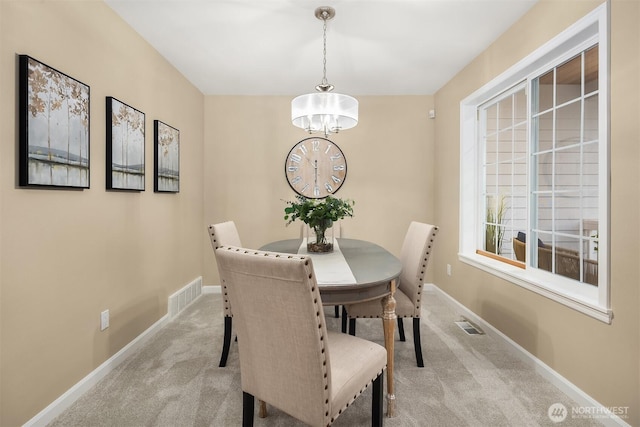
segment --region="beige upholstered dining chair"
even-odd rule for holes
[[[242,246],[236,226],[233,220],[216,224],[211,224],[208,228],[212,246],[215,254],[215,250],[221,246]],[[224,332],[223,347],[219,367],[225,367],[230,347],[232,331],[232,313],[231,306],[229,302],[228,293],[224,283],[221,283],[224,309]]]
[[[307,256],[275,253],[225,246],[217,249],[216,254],[220,275],[234,308],[234,324],[237,331],[243,401],[243,426],[253,426],[255,397],[312,426],[328,426],[371,384],[373,384],[372,425],[382,425],[383,394],[383,376],[387,358],[385,348],[378,344],[335,331],[327,331],[320,293],[317,285],[311,258]]]
[[[405,341],[403,317],[413,317],[413,330],[416,359],[418,367],[424,367],[421,345],[420,332],[420,322],[423,282],[429,259],[438,230],[437,226],[414,221],[410,224],[401,249],[400,260],[402,264],[402,270],[395,295],[396,305],[396,314],[398,318],[398,328],[401,341]],[[347,305],[346,310],[349,320],[349,333],[355,335],[356,318],[375,318],[382,317],[382,310],[381,299]]]

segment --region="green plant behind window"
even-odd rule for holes
[[[504,196],[501,196],[496,206],[494,207],[493,198],[489,197],[487,204],[485,231],[485,251],[500,255],[502,252],[502,246],[504,237],[505,229],[503,222],[507,212],[507,208]]]

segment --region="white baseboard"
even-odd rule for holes
[[[169,297],[168,311],[172,310],[170,305],[175,304],[174,310],[179,310],[171,316],[169,312],[136,337],[119,351],[99,366],[22,426],[25,427],[43,427],[51,422],[74,403],[78,399],[141,347],[174,317],[202,294],[202,277],[199,277]]]
[[[424,291],[437,293],[445,299],[453,306],[460,311],[472,322],[479,326],[488,335],[505,343],[513,354],[565,394],[577,402],[582,408],[591,409],[597,414],[607,414],[607,408],[602,405],[564,377],[540,360],[517,343],[477,315],[434,284],[425,284]],[[612,414],[610,415],[603,415],[596,420],[606,426],[615,427],[632,427],[618,416]]]
[[[219,285],[206,285],[208,286],[203,286],[202,291],[203,294],[221,294],[221,286]]]

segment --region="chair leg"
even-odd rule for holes
[[[375,379],[373,383],[372,398],[372,427],[382,427],[384,419],[383,416],[383,401],[384,371]]]
[[[254,422],[254,396],[250,394],[243,391],[243,404],[242,427],[252,427]]]
[[[341,306],[338,305],[334,306],[335,312],[335,318],[339,318],[340,314],[340,307]]]
[[[404,330],[403,319],[402,317],[397,317],[398,329],[400,340],[401,341],[403,342],[406,341]]]
[[[417,365],[419,367],[424,367],[421,345],[420,330],[420,317],[416,318],[413,318],[413,327],[414,343]]]
[[[219,363],[219,367],[225,367],[229,351],[231,339],[232,329],[232,317],[228,316],[224,316],[224,329],[223,348],[220,361]]]
[[[355,336],[356,332],[356,318],[350,318],[349,321],[349,334],[353,336]]]
[[[342,329],[342,333],[347,333],[347,327],[348,317],[347,312],[345,306],[342,306],[342,323],[341,321]]]

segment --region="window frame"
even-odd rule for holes
[[[599,6],[574,24],[496,78],[460,102],[460,222],[459,259],[464,262],[606,323],[611,323],[613,315],[610,305],[610,291],[609,268],[610,261],[609,238],[610,196],[609,123],[609,44],[608,3]],[[599,284],[597,288],[537,268],[527,268],[479,254],[477,248],[481,247],[482,237],[479,232],[481,220],[480,186],[481,160],[482,153],[478,143],[478,107],[491,99],[526,81],[526,89],[529,98],[531,91],[531,80],[581,49],[597,43],[599,47],[599,111],[605,114],[599,114],[599,225],[598,254]],[[527,120],[531,121],[531,112],[527,111]],[[529,178],[532,170],[530,165],[528,171]],[[530,212],[527,207],[528,217],[530,222]],[[528,98],[528,110],[531,104]]]

